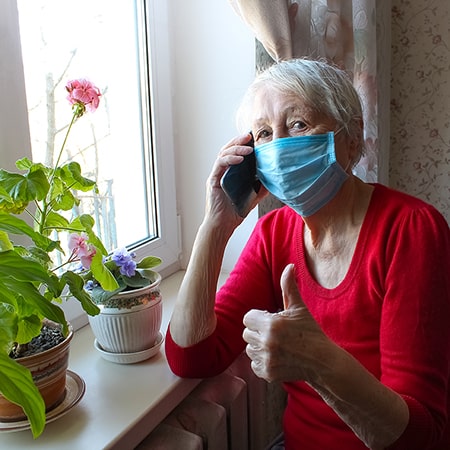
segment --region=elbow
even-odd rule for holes
[[[219,355],[216,350],[214,337],[209,338],[191,346],[181,347],[174,342],[169,328],[166,334],[165,345],[165,351],[167,362],[172,372],[176,375],[182,378],[205,378],[214,376],[219,374],[226,368],[226,364],[222,363],[223,359]]]
[[[386,447],[386,450],[401,450],[405,449],[412,450],[428,450],[436,448],[450,448],[450,426],[446,412],[436,409],[432,411],[417,400],[417,399],[407,396],[402,396],[407,404],[409,412],[409,420],[403,432],[390,446]]]

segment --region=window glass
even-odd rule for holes
[[[99,108],[93,113],[87,113],[76,122],[70,133],[61,162],[69,159],[79,161],[84,176],[98,181],[99,195],[83,197],[79,210],[70,213],[89,213],[96,219],[97,232],[109,250],[123,246],[131,246],[157,239],[162,227],[158,220],[155,171],[150,126],[151,122],[148,69],[144,22],[135,1],[117,2],[106,0],[79,0],[75,3],[59,0],[18,0],[19,15],[33,159],[51,165],[59,152],[72,115],[71,107],[66,99],[65,85],[69,80],[87,78],[102,91]]]

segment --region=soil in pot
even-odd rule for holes
[[[36,354],[54,347],[65,340],[64,336],[61,331],[59,327],[51,327],[47,325],[44,325],[41,330],[41,333],[30,341],[29,343],[15,346],[10,353],[11,358],[15,359]]]

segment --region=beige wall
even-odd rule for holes
[[[392,70],[391,93],[391,139],[389,181],[391,186],[407,192],[428,201],[440,210],[450,223],[450,28],[450,8],[448,0],[392,0]]]

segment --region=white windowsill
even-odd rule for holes
[[[133,449],[182,400],[187,396],[200,380],[181,379],[173,374],[167,364],[164,352],[164,344],[156,356],[146,361],[130,365],[122,365],[109,362],[103,359],[93,347],[94,338],[90,326],[85,326],[76,332],[71,347],[69,369],[81,376],[86,384],[86,391],[79,404],[62,417],[51,423],[47,424],[43,434],[35,441],[29,430],[10,433],[0,432],[0,447],[11,450],[29,448],[51,450],[109,449],[120,450]],[[162,281],[161,288],[163,299],[163,318],[161,330],[165,334],[173,306],[184,272],[178,272]]]

